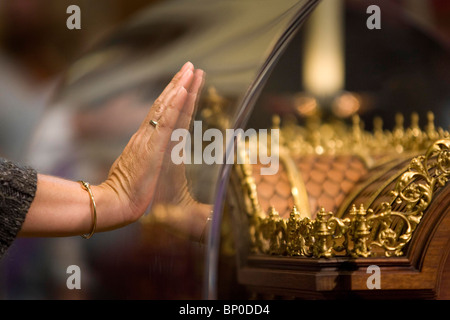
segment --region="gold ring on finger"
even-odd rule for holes
[[[154,120],[152,120],[148,123],[151,125],[156,128],[158,124],[158,122]]]

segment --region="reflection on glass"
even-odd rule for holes
[[[78,60],[69,71],[53,105],[43,122],[32,145],[33,163],[40,171],[75,179],[90,177],[92,183],[99,183],[105,178],[111,165],[139,125],[153,102],[179,67],[188,61],[207,72],[204,90],[188,127],[193,135],[194,121],[201,121],[203,131],[213,127],[222,130],[244,127],[258,94],[272,67],[285,45],[316,4],[316,0],[257,0],[235,1],[182,0],[164,2],[145,11],[90,53]],[[203,266],[203,252],[199,254],[202,258],[194,262],[200,270],[206,266],[207,279],[206,290],[208,297],[214,297],[220,229],[220,214],[227,177],[227,165],[202,163],[174,164],[171,158],[171,150],[175,145],[172,140],[166,151],[158,182],[157,191],[147,214],[136,229],[122,234],[121,245],[132,252],[139,248],[129,265],[150,264],[155,260],[141,261],[142,256],[159,250],[160,255],[168,256],[173,277],[189,277],[181,272],[178,276],[172,271],[179,267],[174,261],[183,248],[173,248],[170,241],[159,240],[155,226],[164,225],[177,234],[198,240],[204,237],[211,212],[214,212],[208,247],[208,258]],[[103,243],[99,243],[98,253],[101,259]],[[179,122],[174,129],[182,128],[185,124]],[[138,246],[132,239],[137,237],[140,242]]]

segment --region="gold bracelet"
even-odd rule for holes
[[[97,218],[96,205],[92,191],[88,182],[81,181],[77,181],[80,182],[84,190],[85,190],[89,193],[92,205],[93,211],[93,224],[91,232],[88,234],[82,234],[81,237],[83,237],[85,239],[89,239],[92,237],[96,230]]]

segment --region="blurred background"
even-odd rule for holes
[[[412,111],[419,112],[421,125],[426,124],[426,113],[431,110],[436,116],[436,125],[448,129],[450,120],[450,2],[445,0],[394,0],[390,1],[324,0],[296,35],[274,68],[250,118],[247,127],[270,127],[273,114],[305,116],[312,110],[301,108],[298,98],[306,95],[322,102],[322,108],[332,108],[332,100],[350,92],[352,103],[331,112],[344,119],[358,113],[370,129],[374,115],[383,117],[386,128],[393,128],[396,112],[403,112],[407,121]],[[71,150],[74,159],[61,161],[51,153],[43,152],[33,155],[31,146],[41,123],[53,123],[46,128],[46,141],[39,141],[40,145],[51,144],[51,139],[62,139],[64,123],[54,111],[53,98],[60,93],[70,67],[92,49],[96,48],[112,35],[120,34],[121,26],[145,10],[149,10],[166,0],[13,0],[0,0],[0,156],[26,164],[63,176],[72,177],[76,171],[77,150]],[[107,236],[101,236],[89,243],[79,239],[18,239],[0,265],[0,297],[7,299],[109,299],[195,299],[203,297],[203,247],[181,238],[169,237],[166,231],[155,228],[140,234],[132,227]],[[93,136],[103,142],[105,149],[112,140],[125,140],[146,108],[126,95],[120,101],[112,101],[107,115],[94,108],[77,119],[85,126],[77,132],[87,140]],[[65,283],[67,278],[66,267],[72,264],[78,264],[83,271],[82,290],[67,290]],[[67,30],[66,25],[66,7],[74,4],[81,8],[81,30]],[[377,4],[381,10],[381,30],[368,30],[366,8],[371,4]],[[84,171],[100,180],[108,169],[110,158],[100,155],[99,165]],[[179,24],[163,34],[168,39],[176,39],[182,33]],[[115,112],[131,102],[140,105],[137,112]],[[127,40],[137,48],[142,37]],[[114,124],[108,128],[97,128],[98,123]],[[218,72],[227,73],[227,65],[221,65]],[[99,148],[92,148],[88,154],[100,153]],[[193,13],[202,8],[191,7]],[[162,30],[152,30],[155,35]],[[196,28],[208,28],[201,24]],[[244,54],[234,50],[235,55]]]
[[[440,0],[416,0],[372,1],[344,0],[346,1],[322,1],[309,20],[302,28],[276,66],[259,100],[259,107],[268,110],[276,110],[279,115],[290,115],[294,109],[298,118],[304,119],[321,108],[339,118],[350,119],[353,114],[357,113],[365,123],[365,128],[371,130],[374,116],[381,116],[386,129],[392,130],[395,125],[395,113],[404,114],[404,127],[411,125],[410,117],[413,112],[419,113],[421,128],[427,123],[427,111],[435,112],[436,125],[447,129],[450,124],[450,60],[449,56],[450,40],[450,2]],[[381,30],[371,30],[366,27],[366,23],[371,14],[365,12],[369,5],[376,5],[380,8]],[[256,125],[258,119],[253,116],[254,121],[250,120],[249,126]],[[268,125],[271,119],[267,118],[264,125]]]
[[[37,123],[45,110],[61,76],[68,66],[102,39],[112,32],[122,23],[141,9],[158,2],[158,0],[136,0],[130,1],[120,0],[106,1],[108,0],[90,1],[18,0],[18,1],[0,1],[0,70],[0,155],[15,160],[23,160],[25,149],[32,133]],[[69,30],[66,26],[66,21],[69,16],[65,11],[69,5],[77,5],[81,8],[82,16],[82,30]]]

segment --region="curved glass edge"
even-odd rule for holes
[[[321,0],[311,0],[306,3],[298,12],[278,41],[252,84],[243,99],[241,111],[238,116],[235,123],[235,128],[244,128],[256,101],[275,64],[303,23]],[[205,261],[205,299],[212,300],[217,299],[217,277],[219,256],[220,244],[220,234],[223,208],[229,177],[232,166],[226,165],[221,168],[216,189],[216,193],[213,211],[212,221],[209,234],[207,248],[207,253]],[[233,148],[237,142],[234,139],[227,148]]]
[[[89,53],[82,57],[69,69],[57,96],[32,141],[30,153],[34,158],[29,161],[39,171],[69,178],[92,177],[90,183],[98,183],[119,154],[149,108],[175,72],[184,62],[189,61],[206,72],[206,81],[199,105],[191,120],[205,121],[204,112],[211,104],[211,89],[215,89],[219,95],[228,99],[228,109],[224,109],[221,130],[243,128],[253,109],[253,105],[278,58],[289,41],[319,0],[226,0],[171,0],[152,7],[138,16]],[[208,299],[215,299],[221,215],[230,166],[225,164],[215,165],[193,164],[185,167],[189,172],[188,185],[201,200],[212,207],[213,213],[211,226],[206,247],[204,297]],[[149,212],[159,204],[169,207],[178,204],[166,193],[168,185],[173,177],[163,174],[158,179],[156,187],[158,200],[153,202]],[[163,164],[162,173],[170,170],[170,149],[164,155],[169,161]],[[216,123],[208,123],[209,128],[214,128]],[[180,224],[180,220],[168,225]],[[189,133],[194,130],[191,124]],[[184,208],[175,212],[182,213]]]

